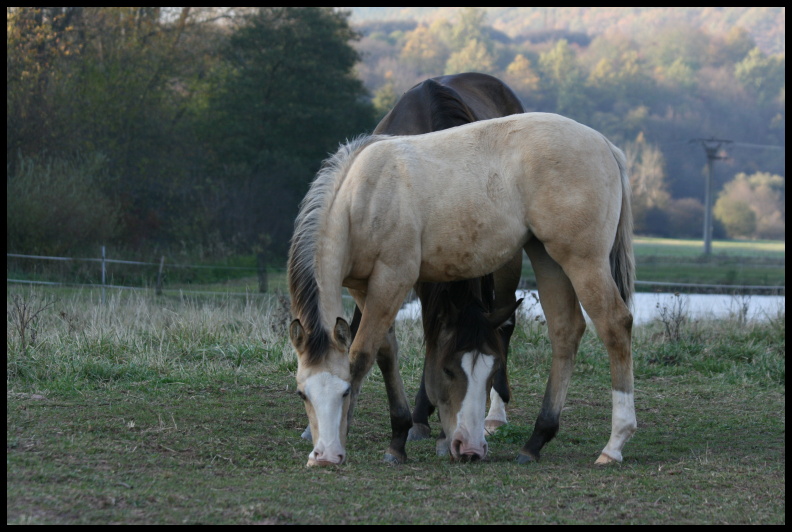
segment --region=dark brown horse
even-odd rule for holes
[[[477,422],[484,422],[486,431],[491,433],[507,422],[505,405],[511,399],[505,361],[514,327],[513,311],[516,306],[515,294],[521,273],[522,257],[520,252],[498,272],[478,278],[450,283],[417,283],[415,290],[421,302],[429,375],[437,384],[434,388],[449,391],[447,373],[432,371],[444,360],[447,367],[456,366],[454,372],[461,373],[458,359],[454,365],[449,359],[462,354],[461,350],[485,349],[497,360],[491,386],[489,414]],[[499,79],[486,74],[470,72],[427,79],[406,91],[373,131],[376,135],[414,135],[443,130],[481,120],[525,112],[523,105],[511,89]],[[438,406],[443,429],[438,440],[438,454],[445,454],[451,446],[461,399],[467,392],[466,382],[455,381],[453,393],[435,393],[433,402],[427,396],[425,367],[412,414],[413,425],[409,433],[409,441],[430,438],[429,418]],[[356,306],[351,326],[353,338],[360,324],[361,311]],[[497,344],[490,339],[496,332],[501,335]],[[486,410],[486,396],[477,400]],[[468,447],[481,450],[483,444]],[[302,436],[310,439],[310,429]],[[503,308],[513,310],[505,316]],[[476,441],[483,442],[483,434]],[[481,325],[470,329],[471,324]]]
[[[494,420],[505,420],[505,405],[501,395],[508,401],[508,383],[506,379],[507,346],[515,324],[515,310],[522,300],[494,309],[494,293],[491,274],[471,282],[432,283],[430,290],[423,290],[421,301],[426,353],[421,385],[413,415],[414,424],[419,414],[425,417],[437,406],[442,427],[437,443],[437,455],[450,454],[453,460],[480,459],[486,457],[488,446],[485,436],[495,430],[486,424]],[[505,392],[498,392],[492,381],[500,376]],[[488,391],[491,399],[490,415],[485,419],[485,413]],[[425,402],[427,411],[420,411],[421,401]]]
[[[511,88],[495,77],[486,74],[470,72],[428,79],[416,85],[402,95],[393,108],[381,121],[375,129],[373,134],[410,135],[438,131],[480,120],[500,117],[524,112],[524,107]],[[439,345],[439,331],[446,329],[456,330],[460,324],[449,322],[450,314],[443,318],[427,307],[430,300],[437,300],[439,294],[445,294],[461,310],[467,305],[480,306],[486,312],[492,312],[494,307],[506,308],[515,303],[515,294],[521,273],[522,252],[494,275],[453,283],[417,283],[416,292],[421,302],[424,328],[428,355],[432,356],[434,350],[443,351],[447,346]],[[497,370],[494,382],[490,412],[486,419],[487,430],[493,431],[506,422],[505,403],[509,402],[510,394],[505,362]],[[431,435],[428,419],[437,405],[428,400],[423,375],[413,411],[413,426],[408,439],[415,440],[427,438]],[[504,320],[500,325],[504,354],[508,353],[509,342],[515,323]],[[354,331],[360,318],[360,310],[356,308],[353,324]],[[436,334],[425,334],[432,331]]]

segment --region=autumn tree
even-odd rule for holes
[[[518,92],[536,92],[539,88],[540,78],[535,68],[530,59],[521,53],[516,55],[506,69],[504,78],[511,88]]]
[[[539,64],[541,75],[542,85],[550,100],[555,100],[555,112],[586,122],[590,109],[584,93],[586,73],[578,62],[575,52],[566,40],[562,39],[557,42],[554,47],[540,55]]]
[[[436,31],[437,26],[431,28],[426,25],[420,25],[406,36],[405,43],[400,53],[400,59],[420,73],[430,76],[435,76],[444,70],[449,53],[448,47],[440,32]]]
[[[662,152],[656,147],[646,142],[642,134],[635,141],[627,143],[624,148],[632,192],[632,206],[635,231],[639,233],[650,234],[663,234],[667,229],[661,226],[665,223],[663,213],[671,199],[665,182],[664,159]]]
[[[740,83],[754,94],[760,103],[768,103],[774,100],[782,100],[785,89],[785,60],[783,56],[768,56],[757,48],[753,48],[742,61],[735,65],[735,74]]]
[[[763,172],[759,172],[751,175],[740,173],[723,187],[714,206],[713,214],[725,227],[730,237],[777,239],[785,239],[785,181],[783,177]]]

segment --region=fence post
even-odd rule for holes
[[[162,279],[165,256],[164,258],[164,254],[161,258],[158,274],[156,286],[156,295],[162,295]]]
[[[106,250],[105,246],[101,246],[101,252],[102,256],[101,265],[101,282],[102,286],[101,291],[101,301],[104,306],[106,299],[105,291],[106,277],[106,261],[105,263],[106,255]]]

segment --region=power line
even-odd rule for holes
[[[765,145],[748,143],[740,142],[733,142],[731,147],[750,148],[764,149],[773,150],[785,150],[784,146],[774,145]]]

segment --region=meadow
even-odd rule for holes
[[[669,308],[657,321],[634,328],[636,404],[639,429],[624,451],[624,463],[607,467],[593,465],[610,432],[610,374],[604,347],[589,327],[581,344],[559,435],[545,447],[539,463],[517,465],[516,454],[530,433],[540,405],[551,357],[543,321],[522,319],[513,338],[509,366],[512,389],[508,425],[489,437],[490,453],[486,461],[458,465],[435,455],[434,440],[408,443],[408,463],[394,467],[381,461],[390,433],[384,385],[376,367],[366,379],[349,437],[347,464],[331,468],[305,468],[311,444],[299,438],[307,419],[295,389],[296,361],[285,330],[289,322],[288,299],[282,295],[158,296],[145,292],[111,291],[102,306],[98,290],[35,289],[9,285],[7,292],[7,524],[785,524],[785,307],[761,322],[747,322],[738,315],[711,323],[688,318],[680,308]],[[403,320],[397,324],[401,370],[410,400],[417,390],[422,366],[422,332],[416,320]]]

